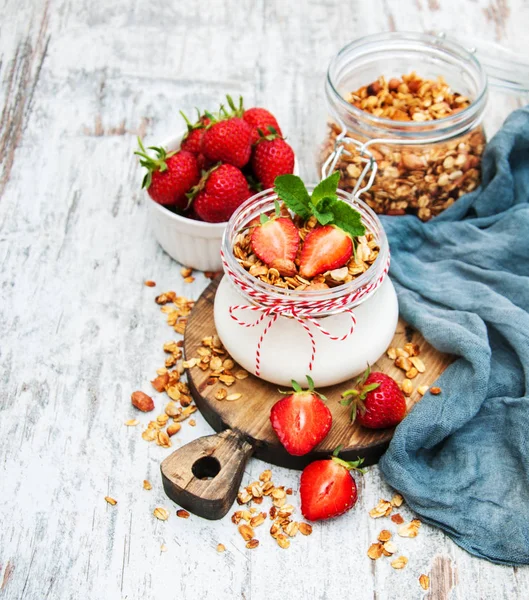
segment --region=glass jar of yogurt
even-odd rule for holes
[[[389,263],[389,247],[385,233],[377,216],[364,202],[354,199],[346,192],[338,190],[339,197],[353,206],[360,214],[367,231],[372,233],[379,248],[378,256],[366,271],[351,281],[331,288],[320,290],[303,290],[283,289],[258,279],[244,269],[234,255],[233,248],[238,235],[260,214],[273,210],[277,195],[270,189],[252,197],[235,212],[229,222],[222,241],[224,276],[217,290],[214,306],[215,325],[219,337],[231,356],[246,370],[269,382],[289,387],[292,379],[304,383],[308,374],[319,387],[337,384],[361,373],[384,353],[392,341],[398,321],[398,304],[395,290],[387,274]]]

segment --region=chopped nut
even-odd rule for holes
[[[409,358],[410,355],[409,355],[408,351],[404,349],[399,347],[400,348],[396,348],[395,354],[396,352],[396,358]]]
[[[225,399],[227,400],[225,401],[235,401],[240,399],[241,397],[242,399],[242,394],[240,393],[232,393],[234,394],[227,395]]]
[[[383,550],[383,545],[380,543],[372,543],[367,552],[368,557],[372,559],[372,560],[376,560],[380,558],[382,556]]]
[[[237,501],[240,505],[245,504],[252,500],[252,496],[247,490],[243,490],[241,491],[240,491],[237,497]]]
[[[172,423],[172,424],[168,426],[166,431],[168,436],[171,437],[177,433],[181,430],[181,426],[180,423]]]
[[[117,500],[109,496],[105,496],[105,499],[107,503],[113,506],[117,504]]]
[[[143,488],[146,490],[150,490],[152,489],[152,485],[148,480],[144,480],[143,483]]]
[[[173,400],[180,400],[181,396],[180,390],[175,386],[171,386],[167,388],[166,392],[169,397]]]
[[[176,513],[178,517],[186,519],[190,517],[190,513],[186,510],[182,509],[178,509]]]
[[[223,365],[224,369],[228,371],[229,370],[233,369],[235,365],[234,361],[231,359],[228,358],[224,360]]]
[[[378,536],[378,540],[382,542],[386,542],[390,540],[392,535],[390,531],[386,530],[382,530],[379,534]]]
[[[153,513],[156,518],[160,520],[165,521],[169,518],[169,513],[165,508],[161,507],[158,507],[154,509]]]
[[[196,421],[194,419],[190,419],[188,423],[190,427],[191,426],[193,427],[196,426]]]
[[[166,552],[168,548],[167,547],[165,543],[162,543],[160,547],[160,551],[162,552]]]
[[[273,489],[271,494],[274,499],[284,499],[286,495],[286,494],[285,490],[281,487],[277,487]]]
[[[415,519],[408,524],[403,524],[398,527],[397,532],[399,536],[404,537],[413,538],[418,535],[419,529],[421,524],[419,520]]]
[[[419,355],[420,353],[420,348],[418,344],[412,343],[406,343],[404,346],[404,350],[407,352],[409,357],[415,357]]]
[[[153,410],[155,406],[154,405],[153,399],[143,392],[137,391],[132,393],[131,398],[132,405],[142,412],[149,412]]]
[[[295,521],[291,521],[284,529],[285,533],[290,537],[295,537],[299,530],[299,523]]]
[[[395,366],[396,366],[404,371],[408,371],[411,369],[412,365],[411,361],[407,358],[399,355],[395,361]]]
[[[123,423],[127,426],[137,426],[139,423],[139,421],[135,419],[130,419],[124,422],[126,423]]]
[[[412,380],[405,378],[407,379],[404,379],[401,385],[401,387],[402,391],[405,396],[409,396],[412,394],[413,390],[413,385],[411,381]]]
[[[235,375],[236,379],[241,380],[247,379],[249,375],[248,372],[242,369],[241,369],[237,371],[236,370]]]
[[[406,565],[408,563],[408,559],[404,556],[400,556],[395,560],[391,562],[391,566],[396,570],[403,569]]]
[[[403,504],[404,500],[402,495],[400,494],[395,494],[391,500],[392,507],[393,506],[398,508]]]
[[[156,436],[156,441],[157,445],[162,446],[160,447],[168,448],[172,446],[169,436],[165,431],[161,430],[158,430]]]
[[[169,417],[173,418],[177,416],[181,413],[181,409],[173,402],[170,402],[166,405],[165,410],[165,414]]]
[[[225,547],[222,543],[219,543],[216,548],[217,552],[221,553],[225,552],[226,548]]]
[[[191,283],[195,281],[195,278],[192,276],[188,276],[190,277],[185,277],[184,280],[185,283]]]
[[[373,518],[378,518],[382,517],[387,516],[391,513],[393,507],[389,501],[381,499],[375,508],[373,508],[368,514]]]
[[[312,526],[309,524],[304,522],[300,522],[299,525],[299,532],[306,536],[310,535],[312,532]]]
[[[149,428],[142,432],[142,438],[146,441],[150,442],[155,440],[156,438],[156,430]]]
[[[167,371],[165,373],[158,375],[155,379],[151,381],[152,386],[154,387],[156,391],[161,392],[163,392],[169,381],[169,375]]]
[[[430,389],[430,393],[433,395],[439,395],[441,392],[441,388],[439,387],[431,387]]]
[[[288,538],[283,534],[278,534],[275,538],[278,544],[281,548],[286,549],[290,546],[290,542]]]
[[[215,398],[220,401],[221,401],[227,398],[227,390],[224,388],[219,388],[215,393]]]
[[[408,371],[406,373],[406,378],[409,379],[414,379],[418,374],[418,370],[414,367],[413,367]]]
[[[410,359],[413,365],[419,373],[424,373],[426,369],[424,364],[422,360],[417,356],[412,356]]]
[[[272,476],[272,471],[267,469],[260,474],[259,479],[261,481],[265,483],[270,481]]]
[[[216,371],[222,368],[222,360],[218,357],[216,356],[211,359],[209,364],[211,369],[214,371]]]
[[[417,392],[422,396],[424,396],[427,392],[430,386],[424,385],[417,387]]]
[[[246,548],[251,549],[253,549],[259,546],[259,542],[257,539],[253,538],[254,539],[249,540],[246,545]]]
[[[185,278],[189,277],[192,274],[193,270],[192,268],[187,267],[183,267],[180,272],[182,277]]]
[[[250,525],[255,528],[261,525],[265,522],[267,515],[267,514],[263,512],[258,514],[250,519]]]
[[[392,360],[395,360],[397,357],[396,349],[394,347],[390,347],[389,349],[388,347],[387,354],[388,358]]]
[[[392,521],[397,524],[401,524],[404,523],[404,520],[402,516],[398,513],[395,514],[391,516],[391,518]]]
[[[145,286],[150,287],[155,287],[156,285],[155,281],[151,280],[147,280],[144,282]]]
[[[246,524],[243,524],[238,527],[239,532],[245,541],[247,541],[251,540],[254,536],[254,531],[252,527]]]
[[[425,575],[426,574],[421,574],[419,578],[419,582],[421,586],[424,590],[428,590],[429,588],[430,583],[429,576]]]
[[[169,415],[168,415],[164,413],[164,414],[158,416],[156,420],[161,426],[165,426],[169,419]]]
[[[235,377],[234,377],[230,375],[223,374],[219,376],[219,380],[226,385],[229,386],[234,385],[232,384],[236,382]]]
[[[392,555],[397,552],[397,547],[394,542],[387,540],[383,545],[383,551],[386,556],[388,556]]]

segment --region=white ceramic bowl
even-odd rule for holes
[[[227,223],[208,223],[184,217],[174,213],[154,201],[146,193],[150,225],[158,242],[167,254],[184,266],[203,271],[220,271],[222,267],[220,256],[221,241]],[[162,144],[167,150],[178,150],[185,131]],[[294,174],[298,173],[297,158],[294,167]]]

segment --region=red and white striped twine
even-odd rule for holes
[[[312,324],[331,340],[336,341],[342,341],[348,338],[354,332],[356,320],[353,310],[347,307],[358,302],[376,290],[383,282],[389,270],[390,259],[388,254],[387,264],[378,278],[374,281],[352,292],[336,298],[325,300],[295,299],[289,298],[277,298],[257,289],[240,279],[227,262],[223,250],[221,256],[225,271],[242,295],[250,300],[254,304],[242,305],[233,305],[229,307],[230,317],[241,326],[248,328],[257,326],[269,316],[269,320],[259,338],[256,350],[255,375],[259,377],[261,368],[261,349],[265,337],[279,316],[294,318],[305,330],[309,337],[311,345],[311,356],[308,371],[312,371],[316,355],[316,341],[308,323]],[[323,315],[342,313],[348,313],[351,319],[351,325],[343,335],[333,335],[320,324],[316,317]],[[255,321],[251,322],[244,321],[235,314],[236,311],[247,311],[261,313]]]

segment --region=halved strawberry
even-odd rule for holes
[[[332,458],[313,462],[303,470],[300,483],[301,511],[304,517],[310,520],[318,520],[331,518],[342,514],[354,506],[357,500],[357,491],[356,484],[349,471],[353,469],[363,472],[359,467],[364,459],[348,462],[337,457],[335,452]]]
[[[290,218],[286,217],[282,217],[269,219],[265,217],[267,220],[259,225],[253,230],[251,238],[251,245],[254,252],[265,264],[270,265],[274,260],[283,259],[293,261],[297,254],[300,239],[298,229]]]
[[[352,256],[353,248],[352,238],[342,230],[337,227],[330,225],[326,225],[314,229],[306,236],[301,253],[300,260],[300,275],[305,278],[311,278],[324,272],[344,266]]]
[[[314,384],[311,378],[307,376],[309,390],[302,390],[297,382],[292,381],[294,392],[277,402],[271,409],[270,418],[272,426],[282,444],[291,455],[300,456],[308,453],[326,437],[332,425],[332,414],[321,398],[326,398],[314,390]]]

